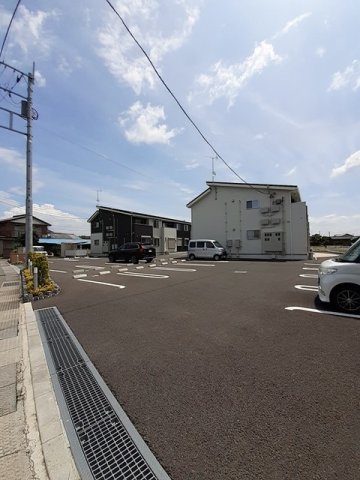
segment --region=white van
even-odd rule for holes
[[[198,239],[194,240],[190,240],[188,246],[188,259],[193,260],[196,258],[205,258],[217,260],[221,258],[226,257],[227,254],[225,249],[218,241],[210,239]]]
[[[325,261],[321,263],[318,273],[318,291],[320,300],[327,303],[331,303],[336,308],[343,312],[355,314],[360,314],[360,237],[343,255]]]

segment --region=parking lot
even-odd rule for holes
[[[109,264],[106,259],[84,259],[70,260],[49,258],[51,277],[63,289],[60,295],[33,303],[34,309],[56,305],[112,391],[160,462],[174,480],[307,479],[358,479],[360,426],[359,417],[359,316],[340,315],[318,304],[316,290],[318,261],[280,262],[232,261],[208,262],[173,259],[138,265]]]

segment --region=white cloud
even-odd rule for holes
[[[265,68],[272,64],[277,64],[281,62],[283,58],[275,53],[273,45],[265,41],[263,41],[256,46],[252,54],[250,55],[241,63],[226,66],[220,61],[215,64],[211,67],[211,73],[198,76],[196,82],[201,91],[203,96],[208,99],[207,103],[212,104],[217,98],[224,97],[229,100],[229,107],[233,104],[241,89],[245,87],[249,80],[254,76],[262,73]],[[190,94],[189,98],[190,102],[194,94]]]
[[[46,79],[37,69],[35,72],[35,83],[37,87],[45,87],[46,85]]]
[[[315,217],[310,216],[309,219],[311,234],[319,233],[319,232],[323,235],[328,235],[330,231],[330,235],[342,234],[347,233],[355,235],[360,235],[360,230],[359,226],[360,222],[360,214],[344,215],[340,215],[336,213],[331,213],[323,216]]]
[[[128,141],[136,144],[141,143],[152,144],[154,143],[169,144],[171,138],[175,137],[181,131],[177,129],[168,130],[166,123],[159,123],[166,119],[163,106],[152,106],[149,104],[145,107],[138,101],[119,117],[119,122],[120,126],[125,127],[130,124],[130,125],[125,131],[125,135]]]
[[[318,57],[323,58],[326,52],[326,49],[322,47],[318,47],[315,52]]]
[[[201,166],[200,165],[198,162],[192,162],[190,163],[185,165],[185,169],[188,170],[192,170],[197,168]]]
[[[296,17],[292,20],[288,22],[287,23],[280,31],[273,36],[273,39],[275,39],[286,34],[293,28],[297,27],[301,22],[313,14],[311,12],[307,12]]]
[[[191,34],[193,27],[199,16],[199,8],[188,6],[186,1],[176,1],[170,4],[172,10],[168,28],[171,32],[167,35],[161,31],[159,17],[160,9],[167,8],[155,1],[133,0],[128,0],[117,5],[119,13],[129,25],[130,29],[150,57],[155,66],[159,69],[163,57],[168,53],[180,48]],[[125,30],[119,19],[111,12],[107,18],[106,25],[99,30],[98,35],[100,46],[98,53],[111,73],[118,81],[126,83],[139,95],[146,84],[154,89],[156,74],[143,54],[130,36]]]
[[[264,139],[265,137],[266,136],[262,133],[259,133],[253,136],[254,140],[260,141]]]
[[[20,154],[18,151],[10,148],[6,148],[0,147],[0,165],[2,164],[10,167],[11,169],[23,172],[25,172],[26,167],[26,163],[25,156]]]
[[[51,225],[50,230],[57,232],[83,234],[89,234],[90,227],[87,221],[67,212],[62,211],[56,208],[54,205],[46,203],[42,204],[33,203],[33,216],[47,222]],[[6,218],[16,215],[20,215],[25,213],[25,206],[17,206],[4,212]]]
[[[355,59],[343,72],[337,71],[333,76],[332,81],[327,91],[338,90],[346,87],[350,87],[355,92],[360,86],[360,61]]]
[[[61,54],[58,61],[57,70],[66,77],[70,76],[73,72],[75,70],[81,68],[83,64],[83,60],[80,56],[76,56],[72,58],[70,62],[63,56]]]
[[[293,176],[296,173],[297,169],[297,167],[295,166],[286,173],[283,175],[287,177]]]
[[[3,165],[10,170],[22,175],[24,183],[24,189],[25,187],[26,160],[25,155],[21,154],[15,149],[7,148],[0,147],[0,165]],[[39,178],[39,171],[37,167],[33,164],[32,168],[33,178],[32,187],[33,193],[37,192],[44,184]],[[12,191],[17,190],[19,193],[22,189],[22,187],[16,186],[12,186]]]
[[[47,53],[51,44],[51,40],[45,29],[46,20],[57,15],[54,10],[45,11],[39,10],[35,12],[27,9],[24,5],[20,5],[12,25],[11,32],[11,36],[9,39],[9,47],[18,46],[24,54],[28,54],[29,46],[36,47],[38,53]]]
[[[341,175],[345,173],[349,170],[356,167],[360,167],[360,150],[354,153],[348,157],[342,165],[333,169],[331,173],[331,177],[335,177]]]

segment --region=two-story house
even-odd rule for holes
[[[140,242],[154,245],[158,254],[169,253],[186,250],[191,232],[191,223],[184,220],[163,217],[142,213],[116,209],[102,206],[98,206],[96,212],[87,220],[91,225],[91,255],[107,255],[110,251],[115,249],[127,242]]]
[[[208,188],[186,205],[191,209],[192,239],[201,238],[215,239],[222,243],[232,258],[297,259],[308,259],[309,245],[309,235],[308,216],[306,203],[302,201],[298,187],[294,185],[277,185],[218,182],[207,182]]]

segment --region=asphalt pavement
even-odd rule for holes
[[[173,480],[314,479],[359,479],[360,456],[358,446],[360,438],[359,411],[359,317],[351,318],[332,314],[329,308],[325,309],[316,301],[316,269],[319,261],[279,262],[242,261],[232,262],[183,262],[133,266],[107,264],[105,259],[80,259],[76,261],[50,259],[51,276],[62,288],[61,295],[33,303],[33,309],[56,306],[104,379],[157,458]]]

